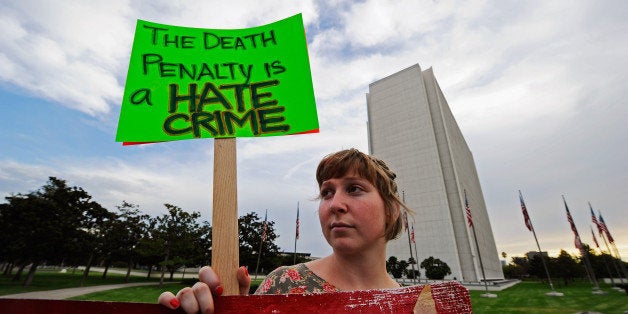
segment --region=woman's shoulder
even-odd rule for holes
[[[279,267],[267,275],[256,291],[255,294],[278,294],[301,293],[317,293],[338,291],[338,289],[311,271],[305,264],[301,263],[296,265]]]

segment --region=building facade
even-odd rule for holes
[[[388,243],[387,256],[395,256],[401,260],[409,260],[411,247],[419,253],[411,253],[418,263],[431,256],[447,263],[453,273],[447,279],[455,279],[467,282],[477,282],[483,278],[480,258],[487,279],[504,279],[503,274],[473,157],[442,93],[431,68],[423,72],[418,64],[370,84],[367,97],[369,153],[384,160],[397,174],[398,188],[406,203],[416,213],[408,219],[410,227],[414,229],[416,243],[412,244],[406,234]],[[465,213],[465,192],[470,208],[480,255],[476,248],[473,231],[468,225]],[[426,274],[421,270],[422,277]]]

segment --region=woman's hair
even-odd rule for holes
[[[353,172],[367,180],[376,187],[383,200],[385,208],[386,223],[385,230],[385,237],[387,241],[394,239],[402,232],[404,216],[400,210],[405,209],[405,213],[412,212],[402,201],[398,195],[397,186],[395,181],[396,175],[393,171],[389,169],[385,162],[377,158],[363,153],[356,149],[352,148],[334,153],[328,155],[322,159],[318,166],[316,173],[316,178],[320,189],[324,181],[334,178],[340,178],[348,173]]]

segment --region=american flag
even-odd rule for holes
[[[407,231],[409,229],[408,220],[408,216],[406,211],[404,211],[404,219],[403,217],[404,222],[404,226]]]
[[[614,243],[614,240],[609,231],[601,214],[600,212],[599,217],[599,222],[610,243]]]
[[[465,211],[469,227],[472,227],[473,225],[473,224],[470,207],[469,204],[466,193],[466,190],[464,190],[465,200]]]
[[[523,198],[520,191],[519,190],[520,202],[521,206],[525,224],[529,231],[532,231],[532,224],[525,205]]]
[[[575,238],[574,243],[576,248],[579,248],[577,249],[582,250],[582,245],[580,239],[578,235],[576,235]]]
[[[564,198],[563,196],[563,198],[565,207],[568,221],[570,224],[570,226],[575,235],[578,239],[579,242],[579,238],[577,230],[572,217],[570,213],[569,209]]]
[[[413,226],[412,224],[411,231],[411,242],[414,243],[415,243],[415,235]]]
[[[596,217],[594,212],[592,208],[590,203],[589,203],[592,220],[592,221],[595,225],[598,231],[598,233],[601,237],[603,231],[602,227],[600,223]]]
[[[266,239],[267,235],[267,210],[266,210],[264,223],[263,224],[262,241],[263,243]]]
[[[591,231],[593,240],[597,248],[599,248],[599,244],[597,240],[594,232],[592,227],[591,226]]]
[[[606,231],[606,226],[602,216],[600,212],[599,215],[599,219],[598,221],[599,227],[603,233],[606,233],[607,229]]]
[[[296,227],[296,239],[299,239],[299,229],[300,225],[299,214],[299,203],[297,206],[297,210]]]

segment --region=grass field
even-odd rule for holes
[[[602,285],[602,290],[609,293],[604,295],[592,295],[592,285],[587,282],[580,282],[572,283],[566,286],[557,286],[556,290],[565,294],[563,297],[551,297],[544,295],[551,290],[546,284],[530,281],[525,281],[502,291],[493,292],[499,296],[495,298],[483,298],[479,296],[485,291],[470,291],[474,313],[574,313],[591,311],[609,314],[628,312],[628,297],[625,293],[612,289],[607,285]],[[38,271],[31,287],[22,287],[20,282],[11,282],[11,278],[5,277],[0,277],[0,295],[42,290],[48,290],[79,287],[81,272],[61,274],[57,272]],[[161,288],[157,286],[142,286],[103,291],[71,298],[73,300],[91,300],[133,302],[155,303],[160,293],[167,290],[175,293],[186,285],[176,283],[166,285]],[[96,285],[124,283],[124,275],[110,274],[105,281],[98,272],[89,276],[86,285]],[[159,281],[157,279],[148,279],[144,277],[131,277],[131,282]]]
[[[524,281],[510,288],[494,293],[499,296],[495,298],[483,298],[479,296],[485,291],[470,291],[474,313],[573,313],[589,311],[604,313],[623,313],[628,310],[628,296],[623,292],[612,289],[607,285],[602,285],[601,289],[609,293],[604,295],[592,295],[592,285],[588,282],[578,282],[563,286],[556,287],[556,291],[564,293],[564,297],[549,297],[544,294],[551,291],[548,285],[543,283]]]
[[[71,288],[75,288],[80,286],[82,275],[82,271],[72,272],[72,269],[66,273],[61,273],[57,270],[38,270],[30,286],[26,287],[22,286],[23,282],[26,277],[26,271],[22,276],[21,280],[13,282],[11,277],[0,276],[0,295],[14,294],[27,292]],[[86,280],[84,286],[104,285],[125,283],[125,276],[114,273],[109,273],[106,279],[102,279],[102,273],[96,272],[91,272]],[[141,276],[131,276],[129,282],[140,282],[159,281],[159,279],[151,278],[151,279]]]
[[[71,298],[71,300],[89,300],[112,301],[134,302],[153,303],[157,303],[157,298],[163,291],[169,291],[175,294],[181,289],[190,285],[178,284],[168,284],[161,288],[157,286],[142,286],[125,288],[113,290],[92,293]],[[252,285],[257,286],[262,281],[257,279],[257,283],[253,282]]]
[[[160,288],[158,285],[152,286],[143,286],[124,288],[99,292],[78,296],[69,299],[72,300],[90,300],[109,301],[132,302],[153,303],[157,303],[157,299],[160,294],[165,291],[170,291],[175,294],[182,288],[187,286],[183,284],[168,284]]]

